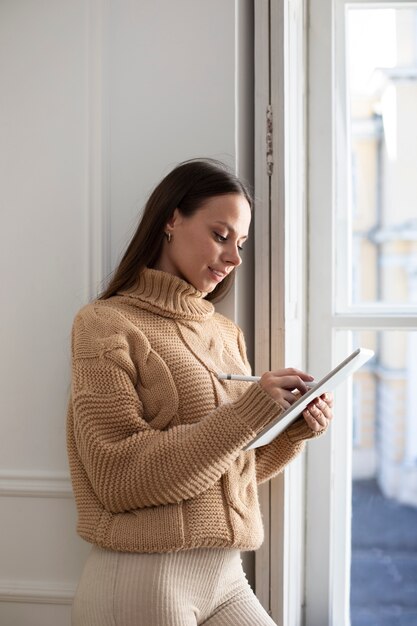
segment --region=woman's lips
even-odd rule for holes
[[[227,274],[228,273],[222,272],[211,267],[209,267],[209,269],[214,278],[219,282],[224,279]]]

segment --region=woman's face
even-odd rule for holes
[[[251,219],[251,212],[248,201],[243,195],[233,193],[209,198],[191,217],[185,217],[176,208],[164,231],[172,235],[170,243],[164,241],[162,252],[155,268],[175,275],[191,284],[198,290],[204,293],[209,293],[236,267],[241,263],[240,250],[247,238]]]

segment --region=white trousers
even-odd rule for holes
[[[239,551],[234,549],[204,548],[164,554],[143,554],[114,552],[94,546],[86,562],[77,590],[73,605],[72,626],[277,626],[267,614],[250,588],[243,570]]]

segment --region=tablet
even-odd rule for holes
[[[320,380],[307,392],[303,395],[292,405],[265,427],[252,441],[244,450],[248,450],[266,445],[270,443],[301,415],[303,411],[312,400],[326,392],[331,391],[367,362],[375,353],[371,350],[363,348],[358,348],[342,362]]]

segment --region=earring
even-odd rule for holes
[[[172,238],[172,233],[170,232],[165,232],[165,235],[167,239],[167,242],[170,243]]]

